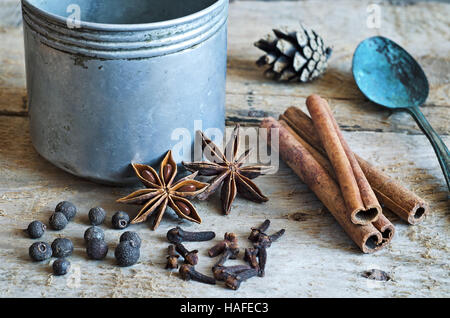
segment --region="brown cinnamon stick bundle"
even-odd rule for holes
[[[360,157],[356,153],[354,155],[370,185],[382,205],[392,211],[402,219],[411,224],[416,224],[423,220],[424,216],[428,213],[429,207],[425,201],[379,170]],[[322,146],[320,138],[316,132],[314,125],[308,115],[298,108],[294,107],[289,107],[279,118],[284,120],[302,139],[324,156],[328,155]]]
[[[348,216],[353,223],[365,225],[373,222],[377,220],[381,212],[381,207],[364,174],[348,145],[343,137],[326,101],[317,95],[312,95],[307,98],[306,103],[318,135],[330,161],[333,166],[347,209]]]
[[[374,224],[360,225],[354,224],[347,216],[347,208],[342,195],[341,190],[328,171],[324,168],[323,164],[331,170],[333,170],[326,158],[317,151],[310,147],[307,142],[297,135],[293,135],[285,123],[281,123],[273,118],[265,118],[260,126],[267,129],[269,142],[271,140],[272,128],[276,128],[275,133],[279,132],[279,152],[281,157],[317,196],[340,224],[345,231],[364,253],[371,253],[380,249],[390,242],[394,233],[394,227],[382,214]]]
[[[303,139],[295,133],[289,125],[283,120],[279,120],[279,123],[300,143],[307,149],[314,158],[324,169],[330,176],[332,178],[336,181],[336,176],[333,167],[327,158],[325,157]],[[390,241],[394,235],[395,229],[392,223],[381,213],[377,221],[372,223],[381,233],[384,240]]]

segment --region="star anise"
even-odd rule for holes
[[[225,148],[225,154],[208,138],[201,132],[199,132],[202,142],[203,155],[207,158],[209,162],[193,162],[191,163],[181,162],[189,171],[194,171],[204,176],[215,176],[210,183],[207,189],[197,196],[200,200],[204,200],[217,190],[222,183],[221,193],[222,209],[225,214],[229,214],[231,210],[231,206],[238,192],[244,198],[257,202],[265,202],[269,200],[251,180],[259,176],[268,172],[273,167],[260,165],[243,166],[244,162],[250,156],[251,149],[247,149],[239,158],[237,157],[239,148],[239,125],[236,125],[230,140]]]
[[[129,204],[134,204],[145,205],[131,222],[132,224],[144,222],[151,213],[157,209],[158,211],[153,224],[153,229],[157,228],[166,210],[167,206],[171,207],[176,213],[180,217],[196,223],[201,223],[201,219],[193,205],[186,197],[193,197],[205,190],[208,184],[195,180],[197,173],[194,173],[173,183],[177,173],[177,166],[172,157],[170,149],[161,163],[159,174],[151,167],[147,165],[131,163],[135,172],[139,179],[147,188],[138,190],[125,197],[118,199],[117,202]]]

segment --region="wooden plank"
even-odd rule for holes
[[[194,225],[180,220],[171,212],[166,215],[157,231],[151,231],[149,223],[133,226],[128,229],[138,231],[143,240],[139,264],[129,268],[120,268],[115,265],[113,251],[122,231],[112,230],[109,221],[115,210],[122,209],[134,214],[138,208],[114,203],[115,199],[127,193],[132,189],[104,187],[73,177],[49,164],[32,149],[26,118],[0,116],[0,268],[0,294],[4,297],[170,297],[331,297],[335,296],[346,297],[450,297],[450,284],[448,255],[449,243],[448,205],[445,184],[432,150],[423,136],[390,133],[362,132],[343,132],[354,151],[362,154],[430,202],[432,212],[421,225],[408,226],[390,213],[386,213],[397,228],[396,237],[388,248],[372,255],[363,255],[303,183],[282,163],[278,174],[260,177],[255,181],[270,198],[267,204],[256,204],[238,198],[230,215],[224,217],[220,212],[218,195],[206,202],[195,202],[204,221],[202,225]],[[225,232],[236,231],[242,247],[249,246],[247,239],[249,228],[262,222],[266,217],[272,220],[271,232],[282,228],[286,228],[286,235],[269,249],[266,277],[249,280],[236,293],[219,286],[207,286],[180,280],[177,273],[171,274],[165,270],[166,231],[177,224],[192,230],[215,230],[219,239]],[[73,240],[76,249],[70,258],[74,271],[63,277],[52,276],[50,262],[34,263],[28,259],[28,246],[34,241],[24,236],[23,230],[31,220],[37,219],[46,222],[58,201],[66,199],[75,203],[79,210],[77,217],[61,232],[47,231],[42,240],[51,242],[54,238],[64,236]],[[108,211],[108,222],[103,226],[110,251],[105,261],[91,261],[85,257],[83,233],[87,227],[87,211],[98,204]],[[198,248],[200,252],[199,270],[207,274],[215,260],[207,257],[206,251],[215,242],[189,243],[188,248]],[[384,270],[393,277],[389,282],[374,282],[362,277],[362,273],[373,268]],[[396,149],[396,151],[380,151],[380,149]]]
[[[328,99],[329,103],[338,122],[343,130],[354,131],[400,132],[412,134],[422,134],[412,117],[407,112],[401,111],[392,111],[386,108],[380,107],[368,101],[354,101],[334,99]],[[284,112],[287,107],[292,105],[300,108],[308,114],[305,104],[306,97],[301,96],[261,95],[250,90],[245,94],[227,94],[227,124],[232,124],[238,122],[245,125],[254,125],[267,116],[277,117]],[[422,111],[428,120],[432,123],[435,130],[442,134],[450,135],[450,111],[448,107],[440,106],[424,106]]]
[[[351,64],[353,52],[361,41],[370,36],[379,35],[387,36],[401,45],[419,60],[430,81],[430,94],[426,104],[450,106],[448,97],[450,90],[449,78],[450,62],[448,55],[450,48],[450,35],[447,15],[449,5],[441,3],[420,3],[400,8],[386,4],[380,4],[382,22],[380,29],[368,29],[366,22],[368,15],[366,11],[369,2],[363,1],[329,2],[325,6],[313,1],[302,1],[300,2],[272,2],[268,3],[248,2],[236,2],[230,11],[229,26],[229,84],[227,88],[229,92],[244,94],[250,90],[257,94],[267,95],[306,96],[318,91],[325,97],[348,100],[352,99],[362,100],[363,96],[356,87],[351,74]],[[251,45],[274,28],[283,25],[295,27],[300,21],[313,28],[324,37],[325,45],[333,47],[333,53],[329,62],[330,68],[323,77],[308,85],[299,84],[281,85],[265,78],[254,63],[263,52]]]
[[[22,20],[21,13],[21,9],[20,0],[0,0],[0,27],[4,26],[7,27],[14,26],[18,26],[20,25]]]
[[[237,121],[255,125],[262,116],[280,114],[289,104],[304,108],[304,98],[314,92],[327,97],[350,145],[357,152],[430,202],[432,212],[422,224],[410,227],[387,211],[397,230],[396,236],[389,248],[372,255],[362,255],[316,198],[282,162],[278,174],[260,177],[255,181],[270,198],[267,204],[255,204],[238,198],[229,217],[221,215],[218,195],[206,202],[195,202],[204,221],[200,226],[178,220],[172,212],[168,213],[157,231],[151,231],[146,223],[129,228],[139,232],[144,239],[140,263],[130,268],[120,268],[115,265],[113,251],[122,231],[111,230],[109,221],[104,227],[110,250],[107,259],[99,262],[87,260],[84,251],[83,233],[87,227],[87,212],[92,206],[101,205],[108,211],[108,219],[118,208],[134,214],[137,208],[115,204],[115,199],[128,193],[131,189],[104,187],[85,181],[61,171],[43,159],[33,150],[29,135],[26,105],[22,37],[21,28],[0,28],[0,229],[0,295],[7,297],[21,296],[108,297],[140,296],[155,297],[284,297],[289,296],[352,297],[450,297],[448,201],[445,182],[434,154],[427,140],[418,130],[407,114],[382,111],[366,101],[354,85],[350,72],[351,54],[359,41],[374,34],[381,34],[392,38],[412,53],[423,66],[431,84],[430,96],[423,111],[438,132],[445,135],[443,140],[449,145],[449,44],[448,4],[437,3],[417,4],[401,7],[381,3],[382,21],[380,30],[365,28],[367,2],[354,1],[321,3],[316,1],[263,3],[238,1],[231,4],[229,24],[229,63],[227,85],[227,119],[229,123]],[[226,231],[236,231],[242,246],[250,246],[246,239],[250,227],[262,222],[264,218],[271,218],[273,231],[286,227],[286,236],[269,250],[269,259],[266,278],[253,278],[235,292],[216,286],[207,286],[181,281],[177,273],[169,274],[164,268],[166,247],[165,232],[176,225],[199,230],[215,230],[219,238]],[[299,18],[310,24],[332,44],[334,50],[330,69],[325,76],[310,84],[281,84],[268,81],[253,63],[260,54],[251,44],[278,24],[295,24]],[[48,231],[42,239],[49,242],[60,236],[70,237],[76,246],[72,257],[73,271],[65,277],[53,277],[49,263],[32,263],[28,257],[28,247],[33,241],[25,237],[22,231],[32,219],[47,221],[56,203],[62,200],[74,201],[80,211],[74,221],[62,232]],[[198,248],[200,252],[199,270],[208,274],[215,260],[207,258],[206,251],[214,242],[188,244],[188,248]],[[383,269],[394,278],[387,282],[374,282],[361,277],[362,272],[374,268]]]
[[[430,96],[422,110],[439,134],[449,134],[449,118],[448,114],[450,86],[449,82],[450,64],[448,54],[450,32],[445,13],[450,5],[442,3],[421,3],[399,8],[391,5],[380,4],[382,21],[380,30],[366,28],[367,8],[368,2],[357,2],[329,3],[325,6],[319,5],[313,1],[268,3],[239,1],[231,4],[229,20],[229,39],[227,97],[227,123],[242,121],[247,124],[255,124],[262,113],[277,115],[290,105],[304,105],[303,101],[310,93],[318,93],[330,99],[337,108],[336,114],[343,129],[367,131],[386,131],[403,132],[416,134],[421,132],[408,115],[400,113],[391,114],[389,110],[382,110],[367,102],[354,83],[351,73],[351,58],[356,45],[365,38],[377,34],[381,34],[390,37],[402,45],[416,57],[425,69],[431,85]],[[261,53],[251,44],[278,25],[296,25],[301,20],[314,27],[334,49],[330,63],[330,68],[324,76],[310,84],[286,83],[276,83],[265,78],[261,70],[254,63]],[[21,29],[4,27],[0,33],[0,43],[2,64],[7,66],[0,69],[0,114],[26,115],[24,105],[26,101],[24,83],[23,47]],[[353,12],[350,19],[348,12]]]

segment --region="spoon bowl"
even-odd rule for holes
[[[352,70],[355,81],[362,93],[371,101],[382,106],[393,109],[405,110],[409,112],[430,141],[436,153],[449,189],[450,189],[449,178],[449,174],[450,156],[449,151],[445,144],[426,119],[419,108],[427,99],[429,92],[429,84],[426,75],[420,66],[409,53],[396,43],[389,39],[379,36],[375,36],[365,40],[360,43],[354,53],[352,65]]]

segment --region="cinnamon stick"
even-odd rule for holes
[[[357,161],[379,201],[382,205],[410,224],[416,224],[422,221],[429,210],[428,204],[422,199],[404,187],[399,183],[376,168],[356,154],[354,154]],[[298,108],[294,107],[289,107],[280,118],[287,122],[290,127],[305,141],[316,149],[322,155],[326,156],[326,152],[321,144],[320,138],[317,134],[311,119],[308,115]]]
[[[346,214],[347,209],[339,187],[335,181],[325,169],[303,145],[305,141],[299,141],[301,137],[292,135],[284,125],[273,118],[270,117],[262,120],[261,127],[267,128],[268,140],[270,142],[272,133],[279,133],[279,153],[281,157],[293,170],[300,178],[311,189],[327,208],[350,237],[360,248],[365,253],[372,253],[382,248],[389,243],[394,232],[394,227],[390,224],[384,222],[388,220],[384,218],[379,218],[377,227],[371,223],[364,225],[353,224]],[[316,150],[315,155],[319,154]],[[380,229],[384,229],[382,233]]]
[[[333,166],[343,197],[347,207],[347,213],[352,222],[356,224],[368,224],[377,220],[381,212],[381,207],[364,174],[345,140],[342,135],[337,124],[332,115],[327,102],[318,95],[312,95],[307,98],[306,103],[318,135],[330,161]]]
[[[333,168],[329,160],[299,136],[295,132],[284,120],[280,119],[279,122],[295,139],[305,147],[319,164],[323,167],[326,172],[336,181],[336,176]],[[395,229],[392,223],[381,213],[377,221],[372,223],[381,233],[384,240],[390,241],[395,233]]]

